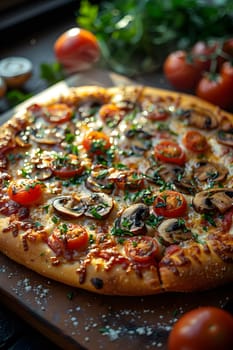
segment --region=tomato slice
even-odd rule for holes
[[[156,214],[160,216],[168,217],[172,218],[181,216],[185,214],[187,207],[187,202],[184,196],[180,193],[176,191],[167,190],[162,192],[155,198],[153,205],[153,208]]]
[[[184,164],[186,160],[186,156],[184,151],[183,150],[177,143],[172,141],[164,140],[157,144],[154,149],[155,155],[156,158],[164,162],[173,163],[180,165]]]
[[[44,185],[41,183],[37,181],[29,180],[17,180],[11,182],[8,188],[8,194],[10,198],[11,199],[19,204],[26,206],[30,206],[30,205],[38,203],[41,199],[43,195]]]
[[[221,224],[223,232],[228,233],[230,231],[233,221],[233,208],[231,208],[231,209],[227,211],[224,215],[224,217]]]
[[[104,133],[100,131],[90,131],[84,138],[82,142],[82,144],[85,149],[88,153],[93,154],[99,155],[103,154],[110,148],[111,144],[108,136]]]
[[[88,238],[89,240],[88,234],[85,228],[82,226],[74,224],[69,224],[68,227],[68,229],[66,233],[66,245],[67,249],[72,250],[78,250],[82,249],[86,247],[88,243]]]
[[[123,117],[123,112],[120,107],[112,103],[108,103],[110,104],[105,104],[100,108],[99,113],[100,117],[109,127],[113,127],[119,124]]]
[[[51,123],[55,123],[60,124],[68,121],[72,118],[73,114],[73,110],[71,107],[64,103],[55,103],[45,108],[45,116],[47,120]]]
[[[188,130],[190,131],[187,131],[183,138],[183,142],[187,149],[192,151],[196,153],[202,153],[206,151],[209,147],[206,137],[198,131],[192,130]]]
[[[124,245],[125,251],[127,256],[134,261],[141,263],[148,263],[153,261],[155,257],[159,252],[159,246],[156,240],[149,236],[133,236],[135,237],[130,237],[125,240]]]
[[[52,163],[52,169],[53,175],[57,177],[62,179],[66,179],[71,178],[75,176],[81,175],[84,169],[85,168],[81,165],[80,161],[77,156],[73,154],[71,154],[61,157],[57,157]]]
[[[69,223],[70,224],[63,223],[54,229],[53,233],[48,239],[48,244],[51,249],[55,252],[57,256],[66,254],[65,253],[65,251],[70,250],[70,251],[77,250],[81,250],[85,249],[88,243],[89,237],[87,232],[85,228],[84,227],[77,224]]]

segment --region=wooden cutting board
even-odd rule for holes
[[[144,349],[156,349],[165,350],[167,338],[173,324],[183,313],[198,306],[205,305],[224,306],[228,300],[233,298],[233,284],[205,292],[184,294],[180,293],[168,293],[159,295],[143,297],[123,297],[103,296],[70,287],[45,278],[17,264],[0,253],[0,293],[1,299],[6,305],[58,345],[64,349],[114,350],[121,349],[127,350]],[[96,84],[106,86],[134,83],[126,78],[111,73],[100,71],[91,71],[84,74],[79,74],[57,84],[1,116],[0,123],[8,119],[11,115],[34,101],[49,99],[52,94],[65,92],[69,86],[74,86]]]

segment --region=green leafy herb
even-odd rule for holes
[[[22,102],[23,102],[33,96],[33,94],[31,93],[25,93],[22,91],[15,89],[8,91],[6,95],[8,101],[11,107],[12,107]]]
[[[115,71],[122,74],[133,75],[144,72],[153,70],[159,67],[168,53],[173,50],[177,49],[190,48],[197,40],[208,40],[214,38],[222,38],[232,33],[233,19],[232,15],[233,11],[233,4],[232,0],[214,0],[210,1],[196,0],[166,0],[162,1],[146,0],[107,0],[94,4],[87,0],[82,0],[76,18],[77,24],[81,27],[91,31],[97,36],[101,47],[103,59],[103,65],[108,66]]]
[[[51,85],[56,83],[59,81],[63,80],[65,77],[62,67],[58,62],[54,62],[50,64],[46,63],[42,63],[40,66],[40,77],[46,81],[47,81],[48,85]]]

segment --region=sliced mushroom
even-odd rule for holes
[[[193,180],[190,176],[184,176],[179,179],[175,180],[174,179],[174,183],[176,187],[179,191],[180,192],[186,194],[190,194],[192,195],[196,193],[197,189],[195,184]]]
[[[109,176],[109,180],[114,182],[119,188],[122,188],[132,190],[136,190],[143,187],[144,182],[144,178],[143,174],[135,170],[117,170],[116,168],[116,170],[112,172]]]
[[[58,127],[55,127],[51,128],[42,128],[32,129],[31,139],[36,142],[40,144],[52,145],[59,144],[63,141],[65,137],[63,129]]]
[[[144,130],[140,127],[141,128],[133,128],[126,130],[125,135],[126,137],[131,139],[136,137],[137,138],[145,140],[148,139],[152,138],[152,135],[148,132]]]
[[[145,204],[141,203],[136,203],[125,209],[120,216],[116,221],[115,226],[123,232],[129,232],[135,234],[142,234],[146,232],[146,228],[145,221],[149,216],[149,209]]]
[[[159,225],[158,230],[158,235],[162,242],[162,243],[166,245],[175,244],[192,238],[192,232],[186,227],[185,222],[184,220],[175,218],[171,218],[164,221]]]
[[[30,174],[31,177],[41,181],[45,180],[51,177],[53,173],[51,169],[52,168],[47,167],[43,167],[35,166],[31,173]]]
[[[178,165],[174,164],[167,164],[165,165],[153,166],[147,169],[146,174],[146,175],[150,181],[157,183],[159,180],[163,179],[162,180],[168,183],[171,182],[171,183],[183,176],[184,170],[184,168]]]
[[[86,207],[85,202],[82,201],[82,199],[78,200],[75,198],[71,196],[63,196],[56,198],[53,202],[53,206],[56,211],[63,216],[69,218],[77,218],[84,214]]]
[[[15,139],[16,142],[18,146],[23,147],[29,147],[30,145],[30,141],[31,129],[29,128],[27,128],[23,130],[16,134]]]
[[[108,194],[112,192],[114,188],[114,184],[112,179],[111,181],[109,178],[109,169],[107,169],[101,166],[99,166],[91,171],[90,175],[87,177],[86,182],[86,187],[92,191],[94,192],[98,192],[102,191]]]
[[[232,128],[228,130],[219,130],[217,133],[217,139],[219,143],[232,147],[233,147],[233,128]]]
[[[71,218],[78,218],[83,215],[93,218],[97,219],[101,219],[105,217],[109,214],[113,207],[113,202],[112,198],[103,193],[98,193],[88,196],[61,196],[54,200],[53,206],[56,211],[63,216]]]
[[[217,210],[221,213],[225,212],[233,206],[233,189],[223,188],[217,188],[219,189],[214,189],[203,191],[200,192],[195,195],[193,199],[193,205],[195,210],[200,213],[204,213]]]
[[[82,199],[84,200],[86,205],[86,209],[84,213],[85,216],[90,217],[96,219],[102,219],[106,217],[111,211],[113,208],[113,200],[111,197],[104,193],[95,193],[88,197]]]
[[[196,181],[203,183],[204,182],[212,182],[217,183],[222,181],[226,178],[228,174],[228,170],[222,165],[216,163],[205,161],[196,164],[196,169],[195,167],[193,175]]]
[[[152,145],[152,144],[151,140],[152,136],[148,131],[143,130],[143,128],[139,127],[141,128],[133,128],[129,129],[125,132],[125,136],[129,139],[130,139],[130,148],[135,152],[144,152],[150,149]]]
[[[200,129],[206,129],[204,130],[214,129],[218,127],[219,123],[216,116],[208,111],[200,109],[194,108],[193,109],[183,110],[180,114],[182,118],[187,119],[188,125],[199,128]]]
[[[77,111],[78,117],[80,120],[84,120],[87,118],[89,118],[95,114],[98,110],[102,104],[102,102],[98,100],[94,99],[93,99],[88,101],[88,100],[83,102],[83,103],[79,105]]]

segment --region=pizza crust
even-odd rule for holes
[[[178,251],[172,255],[163,257],[160,263],[160,268],[159,268],[162,284],[164,291],[189,292],[204,290],[217,287],[218,286],[226,284],[232,281],[233,269],[233,240],[231,235],[227,235],[227,239],[222,243],[220,248],[220,237],[218,242],[217,240],[208,240],[203,244],[193,243],[189,246]],[[216,244],[224,255],[224,249],[228,252],[228,256],[225,252],[225,260],[217,254],[214,248]]]

